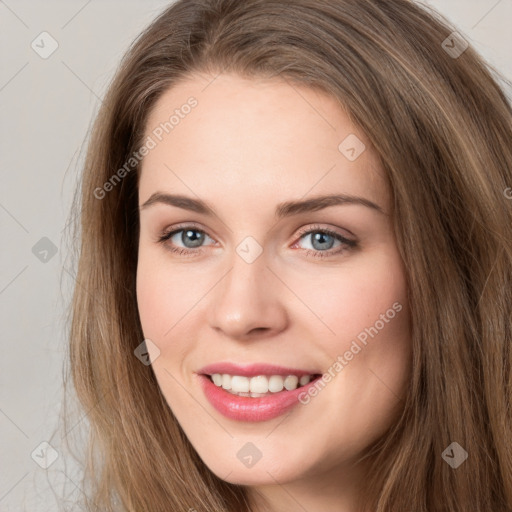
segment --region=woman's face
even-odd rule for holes
[[[353,125],[334,99],[315,90],[277,80],[249,80],[226,74],[216,77],[194,76],[165,92],[152,111],[146,129],[148,152],[143,161],[139,188],[140,226],[137,295],[140,317],[156,377],[169,406],[200,457],[217,476],[229,482],[263,487],[321,479],[324,483],[354,474],[350,467],[361,451],[385,432],[401,409],[410,363],[409,315],[405,276],[392,228],[390,191],[378,159],[365,135]],[[261,392],[271,387],[265,396],[237,396],[223,388],[232,385],[234,390]],[[324,376],[295,391],[308,376]]]

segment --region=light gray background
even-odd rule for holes
[[[165,0],[142,1],[98,0],[36,1],[0,0],[0,174],[0,225],[2,245],[0,267],[1,347],[0,370],[0,512],[57,510],[47,477],[50,471],[66,484],[66,494],[72,503],[80,494],[72,463],[54,434],[62,396],[62,367],[66,342],[65,315],[73,284],[74,269],[69,257],[64,231],[78,174],[83,160],[83,144],[108,83],[130,42],[169,2]],[[485,58],[508,78],[512,80],[512,0],[431,0],[425,2],[447,16]],[[48,59],[42,59],[30,46],[43,30],[49,32],[60,46]],[[58,249],[57,254],[44,263],[31,250],[42,237],[47,237]],[[48,440],[60,456],[46,471],[32,459],[45,461],[40,443]]]

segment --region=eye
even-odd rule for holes
[[[165,244],[170,251],[183,255],[187,255],[193,253],[199,253],[198,249],[201,249],[202,245],[206,238],[208,238],[213,241],[205,232],[195,227],[196,226],[186,225],[165,233],[158,239],[159,242]],[[175,246],[178,242],[183,244],[185,247]]]
[[[312,249],[306,248],[306,253],[315,257],[327,257],[335,255],[357,246],[357,242],[349,239],[337,232],[320,226],[314,226],[300,232],[300,240],[304,239],[309,240]],[[332,249],[337,242],[338,244],[337,249]],[[295,242],[294,247],[299,243]]]

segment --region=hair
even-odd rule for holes
[[[333,97],[367,136],[382,163],[391,189],[396,242],[405,266],[411,317],[412,370],[402,410],[389,430],[362,455],[372,459],[361,507],[375,512],[512,511],[512,203],[507,192],[512,185],[512,107],[498,81],[499,73],[481,58],[470,45],[457,59],[446,52],[442,44],[456,28],[435,11],[407,0],[178,0],[161,13],[133,42],[110,85],[94,125],[88,147],[79,194],[79,259],[71,313],[69,361],[71,381],[89,421],[88,457],[85,463],[84,483],[90,491],[87,507],[110,511],[183,511],[250,512],[247,487],[220,480],[201,460],[178,423],[161,392],[151,367],[141,364],[133,352],[143,339],[136,298],[136,274],[139,230],[138,185],[140,166],[136,165],[100,200],[93,191],[107,182],[142,144],[149,112],[165,91],[197,73],[233,73],[246,78],[267,78],[318,89]],[[468,461],[453,470],[440,456],[455,441],[469,453]]]

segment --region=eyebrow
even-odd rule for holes
[[[329,195],[316,196],[306,200],[289,201],[278,204],[275,211],[275,216],[279,219],[295,215],[321,210],[327,207],[350,204],[355,204],[367,207],[385,215],[384,210],[377,204],[365,198],[351,195],[341,194],[333,194]],[[156,192],[139,208],[142,210],[159,203],[173,206],[209,216],[216,216],[212,207],[207,203],[201,200],[181,195],[174,195],[160,192]]]

